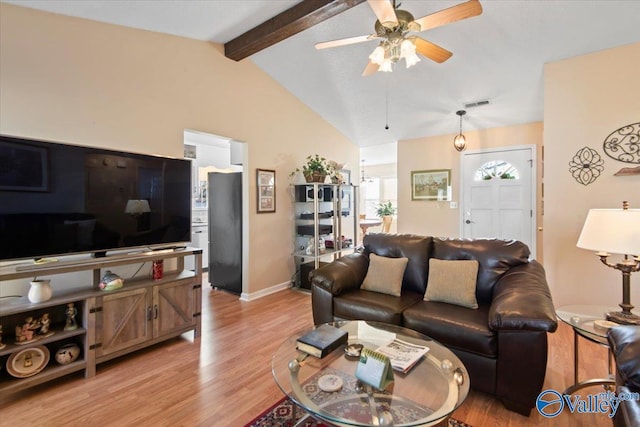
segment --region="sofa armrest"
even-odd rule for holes
[[[635,392],[640,391],[640,325],[622,325],[611,328],[608,333],[608,339],[611,350],[615,358],[616,370],[616,374],[620,385],[625,385]]]
[[[489,313],[489,327],[493,330],[527,330],[553,332],[557,329],[557,318],[548,286],[546,280],[544,268],[539,262],[534,260],[528,263],[512,268],[503,275],[495,285]]]
[[[362,253],[353,253],[338,259],[311,272],[310,279],[312,286],[316,286],[330,293],[331,295],[336,296],[351,289],[357,289],[363,282],[367,272],[369,264],[369,260],[368,256]]]

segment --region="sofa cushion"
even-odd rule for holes
[[[528,263],[530,252],[526,244],[515,240],[485,239],[465,239],[433,238],[433,257],[446,260],[467,259],[474,259],[479,262],[479,266],[476,289],[476,297],[479,304],[488,304],[492,301],[493,288],[500,277],[511,268],[519,265]]]
[[[422,294],[411,292],[405,292],[399,297],[363,290],[356,290],[335,297],[333,302],[334,310],[334,317],[341,319],[378,321],[391,324],[400,325],[402,320],[402,313],[406,308],[419,301],[423,298]]]
[[[405,234],[368,233],[364,237],[364,251],[367,255],[373,253],[380,256],[397,258],[402,257],[408,258],[408,260],[403,279],[402,291],[407,291],[416,292],[424,295],[426,288],[428,273],[428,260],[431,256],[432,238],[424,236]]]
[[[458,349],[492,358],[497,357],[497,335],[488,328],[488,316],[489,306],[480,304],[478,309],[474,310],[459,306],[440,302],[428,301],[421,301],[403,311],[403,326],[420,332],[438,341],[447,347],[454,349]]]
[[[469,308],[476,309],[478,308],[476,297],[476,284],[478,269],[478,261],[474,260],[441,260],[433,258],[429,260],[429,276],[424,300],[442,302],[458,305]]]
[[[368,270],[360,289],[396,296],[401,296],[402,281],[407,263],[408,259],[404,257],[396,258],[382,257],[373,253],[369,255],[370,260]]]

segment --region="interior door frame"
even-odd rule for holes
[[[237,172],[242,173],[242,280],[242,289],[240,297],[241,300],[249,300],[249,273],[249,220],[250,216],[249,207],[249,198],[250,178],[248,162],[249,154],[249,144],[244,141],[214,133],[207,131],[201,131],[190,128],[183,128],[183,144],[193,145],[194,141],[189,141],[185,136],[185,131],[195,135],[201,134],[216,139],[226,140],[229,144],[230,156],[230,161],[231,165],[240,166],[241,170]],[[203,144],[211,144],[211,141],[204,141]],[[208,206],[205,213],[208,217]],[[195,172],[196,180],[197,182],[197,172]],[[194,208],[192,207],[192,213]]]
[[[459,177],[460,183],[460,195],[459,224],[459,234],[462,238],[464,231],[464,224],[463,226],[465,208],[464,203],[464,192],[465,186],[463,180],[463,167],[465,162],[466,156],[476,154],[484,154],[523,150],[530,150],[531,160],[531,175],[530,186],[531,208],[531,236],[532,240],[530,246],[531,258],[537,258],[537,188],[538,184],[537,161],[537,144],[527,144],[525,145],[519,145],[495,147],[465,151],[461,153]]]

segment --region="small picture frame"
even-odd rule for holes
[[[274,213],[276,210],[276,178],[274,170],[256,169],[256,173],[257,185],[256,189],[257,197],[257,213]]]
[[[433,170],[411,171],[411,200],[444,201],[451,201],[451,169],[443,169],[441,170]]]
[[[184,158],[189,159],[196,159],[197,157],[197,150],[196,145],[184,144]]]
[[[339,170],[339,171],[343,178],[343,184],[347,184],[350,185],[351,183],[351,171],[349,170],[343,169]]]

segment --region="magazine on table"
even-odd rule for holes
[[[376,352],[386,355],[390,360],[392,368],[403,373],[407,372],[429,351],[428,347],[411,343],[395,338],[394,340],[378,348]]]

